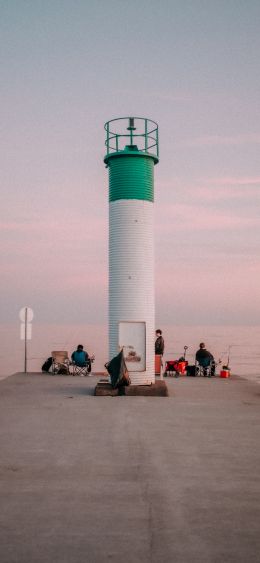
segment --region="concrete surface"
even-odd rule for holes
[[[1,563],[81,563],[85,562],[148,563],[255,563],[260,560],[260,455],[259,451],[260,389],[258,384],[235,378],[229,380],[196,378],[167,379],[171,397],[93,397],[96,378],[77,378],[36,374],[17,374],[0,382],[0,559]]]
[[[164,397],[168,397],[169,395],[167,386],[166,381],[162,381],[158,380],[154,383],[149,385],[136,385],[122,386],[118,388],[113,388],[111,384],[107,379],[102,378],[98,382],[95,388],[94,392],[95,396],[115,396],[124,395],[129,396]]]

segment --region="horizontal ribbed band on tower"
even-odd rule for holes
[[[154,159],[145,155],[139,156],[120,155],[119,157],[114,157],[109,160],[109,202],[124,199],[129,199],[144,200],[154,202]]]

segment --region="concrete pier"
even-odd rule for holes
[[[260,448],[259,444],[260,402],[260,385],[233,377],[229,380],[198,378],[167,379],[170,397],[93,397],[96,378],[77,378],[39,374],[17,374],[0,382],[0,563],[101,563],[111,561],[118,563],[255,563],[260,559]]]

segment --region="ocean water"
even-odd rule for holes
[[[194,363],[195,353],[201,341],[205,342],[206,346],[212,353],[216,360],[221,360],[219,367],[227,362],[228,358],[232,373],[260,382],[260,326],[164,326],[160,325],[165,341],[165,351],[164,360],[176,359],[183,355],[185,345],[189,346],[185,357],[190,363]],[[108,342],[107,325],[45,325],[34,322],[32,329],[32,339],[28,341],[27,354],[27,370],[33,372],[41,371],[41,366],[53,350],[66,350],[71,354],[78,344],[83,344],[88,353],[96,355],[93,367],[93,371],[104,371],[104,362],[108,361]],[[24,341],[20,341],[20,327],[18,322],[17,325],[0,325],[1,350],[0,357],[0,377],[24,370]]]

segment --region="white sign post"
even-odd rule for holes
[[[34,314],[32,309],[28,307],[24,307],[20,310],[19,317],[22,322],[20,326],[20,337],[22,341],[23,339],[25,343],[24,352],[24,373],[27,373],[27,341],[32,339],[32,326],[31,322],[33,318]]]

